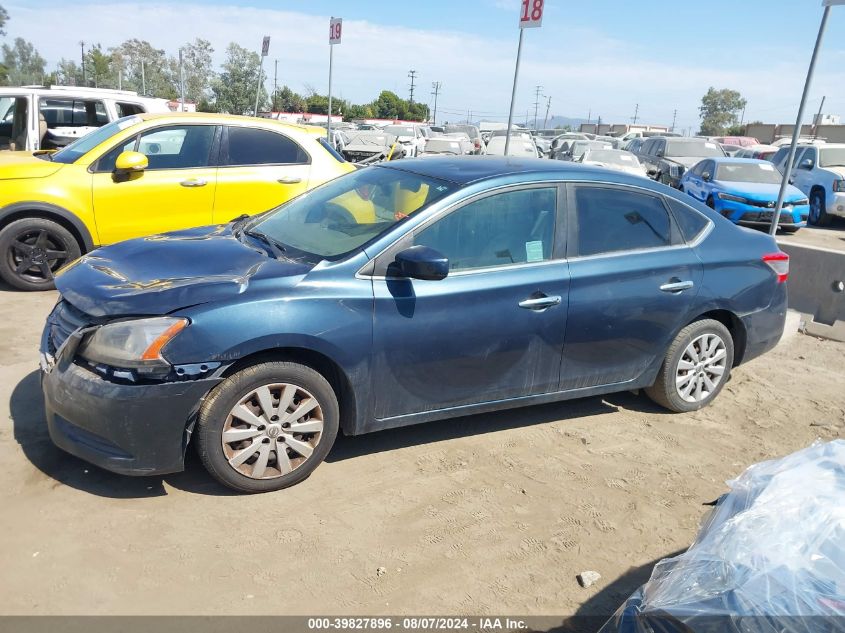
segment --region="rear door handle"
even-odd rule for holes
[[[664,292],[673,293],[679,293],[694,287],[694,281],[682,281],[673,279],[668,283],[664,284],[660,286],[660,290]]]
[[[302,182],[302,179],[298,177],[282,177],[277,180],[278,183],[283,184],[297,184]]]
[[[188,179],[180,182],[181,186],[186,187],[201,187],[206,185],[207,181],[203,179]]]
[[[561,303],[561,296],[544,296],[542,297],[527,299],[519,302],[518,306],[525,309],[538,310],[543,310]]]

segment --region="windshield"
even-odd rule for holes
[[[458,155],[463,154],[462,146],[460,141],[434,138],[428,141],[424,150],[429,153],[445,153]]]
[[[609,150],[592,150],[584,156],[586,161],[599,162],[623,166],[636,166],[638,163],[637,158],[626,152],[613,151]]]
[[[780,184],[783,176],[769,163],[726,163],[717,165],[715,180],[730,182],[744,182],[768,184]]]
[[[705,141],[676,141],[668,140],[665,156],[670,157],[716,157],[725,155],[716,143]]]
[[[117,120],[85,135],[52,155],[50,159],[54,162],[69,164],[74,162],[82,156],[114,135],[121,131],[141,122],[141,118],[134,116],[129,116]]]
[[[820,148],[820,167],[845,166],[845,148]]]
[[[386,126],[384,129],[386,133],[392,134],[398,136],[406,136],[415,137],[415,131],[412,126]]]
[[[371,166],[338,178],[296,198],[266,215],[256,224],[250,227],[251,232],[262,232],[277,242],[288,252],[298,251],[310,260],[338,259],[379,236],[410,215],[422,209],[456,189],[457,185],[388,167]]]

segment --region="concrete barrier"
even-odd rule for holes
[[[845,252],[831,250],[791,243],[779,242],[780,248],[790,256],[790,271],[788,284],[789,308],[802,313],[805,317],[802,328],[806,333],[839,341],[845,342]]]

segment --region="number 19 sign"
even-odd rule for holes
[[[330,37],[329,41],[330,45],[341,44],[342,28],[342,18],[332,18],[330,21]]]
[[[522,0],[521,4],[522,6],[519,23],[520,28],[533,28],[542,26],[542,21],[544,6],[544,0]]]

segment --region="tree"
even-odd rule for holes
[[[117,87],[117,73],[113,71],[112,65],[113,59],[113,55],[103,53],[100,43],[91,47],[85,56],[87,78],[91,81],[93,81],[94,87]]]
[[[82,85],[82,76],[81,69],[74,60],[69,60],[62,58],[58,64],[57,79],[57,83],[61,85]]]
[[[2,5],[0,5],[0,36],[5,36],[6,34],[5,30],[5,26],[9,19],[8,13]]]
[[[209,41],[197,37],[193,42],[187,44],[182,47],[183,55],[183,70],[186,100],[199,104],[207,99],[212,80],[214,76],[212,61],[212,55],[214,50]],[[178,73],[178,66],[176,72]]]
[[[130,88],[141,92],[145,89],[145,95],[172,99],[177,97],[178,76],[174,82],[173,66],[166,57],[164,50],[154,48],[150,43],[144,40],[130,39],[109,51],[112,57],[112,62],[115,72],[122,71],[124,88]]]
[[[235,114],[249,114],[253,111],[259,75],[260,56],[256,53],[231,42],[226,49],[226,60],[222,66],[222,72],[211,83],[211,91],[214,96],[216,108],[220,111]],[[267,93],[262,83],[259,95],[259,109],[265,108],[267,104]]]
[[[377,118],[393,119],[400,118],[400,114],[403,110],[402,101],[400,97],[391,91],[382,91],[372,105]]]
[[[726,129],[738,123],[739,115],[748,102],[736,91],[728,89],[717,90],[711,86],[703,97],[700,109],[701,122],[701,135],[710,136],[723,135]]]
[[[285,84],[275,95],[273,109],[274,111],[291,112],[304,112],[306,107],[306,101],[303,96],[295,92]]]
[[[21,38],[16,38],[11,46],[3,43],[2,50],[2,64],[5,68],[5,83],[12,85],[41,84],[45,74],[46,60],[42,57],[31,43]]]

